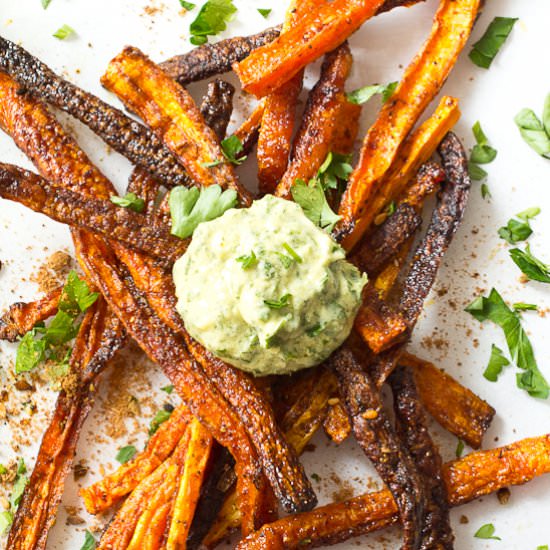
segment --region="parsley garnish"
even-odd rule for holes
[[[324,190],[331,189],[338,189],[338,180],[347,182],[353,169],[350,163],[353,155],[347,155],[329,152],[325,160],[319,169],[316,177],[320,182]]]
[[[258,262],[257,256],[255,255],[254,251],[252,251],[247,255],[243,255],[237,258],[236,261],[241,263],[242,265],[241,266],[243,270],[249,269],[250,268],[256,265]]]
[[[298,263],[302,263],[304,261],[303,260],[288,243],[284,242],[282,246],[289,254],[292,258],[292,259]]]
[[[97,542],[91,532],[87,530],[85,532],[85,539],[83,544],[80,549],[81,550],[95,550],[97,546]]]
[[[59,304],[58,311],[47,328],[43,323],[37,325],[30,331],[25,334],[21,340],[17,351],[15,369],[16,374],[32,370],[45,359],[56,360],[60,365],[69,360],[66,353],[61,360],[58,356],[60,346],[72,340],[78,334],[80,313],[84,312],[98,299],[98,293],[92,293],[85,281],[80,279],[75,271],[71,271],[63,290]],[[38,335],[43,335],[39,340]]]
[[[487,184],[485,182],[481,184],[481,194],[483,199],[490,199],[492,196],[489,189]],[[482,177],[486,177],[487,173],[483,170],[484,174],[486,175]]]
[[[25,475],[27,471],[25,464],[23,459],[21,458],[18,464],[15,481],[13,486],[12,491],[10,498],[10,503],[13,511],[17,508],[23,495],[23,493],[29,481],[29,477]]]
[[[501,540],[500,537],[494,535],[495,531],[495,528],[493,524],[485,524],[478,529],[474,535],[474,537],[482,539],[486,539]]]
[[[514,310],[519,312],[522,311],[538,311],[538,307],[536,304],[532,304],[528,303],[518,302],[519,303],[514,303],[513,306]]]
[[[157,411],[157,412],[152,420],[151,420],[148,432],[149,436],[154,435],[162,423],[163,423],[169,419],[172,413],[172,410],[167,410],[164,408]]]
[[[479,121],[477,121],[472,128],[472,131],[476,140],[476,144],[472,149],[468,165],[469,173],[471,178],[476,181],[484,180],[488,175],[486,171],[479,166],[479,164],[487,164],[492,162],[497,156],[497,151],[489,145],[488,139],[482,129]],[[481,190],[483,198],[491,195],[486,184]]]
[[[266,20],[270,13],[271,13],[272,9],[264,9],[258,8],[257,10]]]
[[[517,18],[495,17],[479,41],[474,44],[469,55],[471,61],[479,67],[487,69],[491,66],[492,62],[512,30]]]
[[[537,550],[549,550],[548,545],[542,545],[537,547]]]
[[[53,37],[55,37],[60,40],[64,40],[76,33],[75,32],[73,28],[66,24],[65,24],[57,30],[53,35]]]
[[[45,9],[47,9],[50,4],[52,0],[41,0],[42,7]]]
[[[465,446],[464,442],[460,439],[458,439],[457,445],[456,449],[455,454],[457,458],[461,458],[463,454]]]
[[[236,206],[237,202],[237,192],[231,188],[224,191],[216,184],[200,189],[196,187],[188,188],[179,185],[171,190],[169,198],[169,204],[172,224],[171,233],[183,239],[190,236],[201,222],[209,221],[219,217],[227,210]]]
[[[536,207],[531,207],[517,214],[515,219],[511,218],[508,222],[506,226],[499,228],[498,232],[499,236],[510,244],[515,244],[520,241],[526,240],[533,232],[530,225],[529,220],[537,216],[540,212],[540,208]]]
[[[127,462],[134,457],[137,451],[136,447],[132,445],[128,445],[121,448],[118,452],[115,458],[119,463],[123,464]]]
[[[519,129],[521,135],[524,141],[534,150],[540,155],[546,158],[550,158],[550,94],[548,94],[545,101],[543,112],[542,123],[532,109],[522,109],[516,116],[514,120]]]
[[[221,141],[221,147],[224,159],[217,160],[208,163],[204,163],[204,167],[212,167],[217,166],[227,161],[235,165],[240,165],[246,160],[247,156],[239,156],[243,150],[243,146],[241,140],[237,136],[233,135]]]
[[[493,344],[491,350],[491,354],[488,365],[483,374],[486,379],[492,382],[496,382],[504,366],[508,366],[510,362],[503,354],[502,350]]]
[[[274,309],[281,309],[288,306],[293,295],[289,294],[285,294],[278,300],[264,300],[264,304],[268,306],[269,308]]]
[[[502,328],[504,333],[511,358],[523,372],[516,375],[516,382],[518,387],[528,392],[530,396],[546,399],[549,394],[549,386],[537,365],[531,343],[521,325],[519,314],[509,308],[496,290],[492,289],[488,297],[478,297],[465,309],[480,322],[490,320]]]
[[[382,97],[382,102],[385,103],[393,94],[399,82],[395,81],[396,82],[391,82],[385,85],[376,84],[363,87],[355,90],[347,94],[348,101],[355,104],[362,104],[367,102],[375,95],[380,94]]]
[[[181,7],[188,11],[190,11],[196,7],[196,4],[189,2],[188,2],[185,0],[179,0]]]
[[[170,385],[165,386],[161,388],[160,389],[168,394],[170,394],[173,392],[174,388],[174,386],[170,384]]]
[[[13,522],[13,513],[10,511],[2,511],[4,512],[0,512],[0,535],[2,535],[6,533],[10,527]]]
[[[122,197],[114,195],[110,197],[111,202],[119,206],[130,209],[140,214],[144,210],[145,204],[145,200],[139,197],[134,193],[130,192]]]
[[[544,283],[550,283],[550,265],[546,264],[537,258],[531,253],[530,247],[527,243],[524,251],[517,248],[511,249],[509,253],[513,261],[528,278],[532,280]]]
[[[208,36],[214,36],[226,29],[226,23],[232,20],[237,9],[233,4],[232,0],[208,0],[201,8],[196,18],[190,25],[191,43],[195,45],[200,45],[208,42]]]
[[[292,196],[295,202],[300,205],[305,214],[314,224],[319,226],[330,233],[340,218],[331,208],[327,201],[321,182],[317,179],[311,179],[308,185],[302,179],[297,179],[291,189]]]

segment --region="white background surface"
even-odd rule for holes
[[[537,283],[520,284],[519,272],[508,257],[506,246],[495,231],[515,213],[538,204],[543,212],[532,224],[535,232],[530,242],[534,253],[550,262],[547,236],[550,231],[550,162],[539,157],[523,143],[512,120],[521,107],[532,107],[539,114],[545,95],[549,92],[548,45],[549,0],[490,0],[472,36],[477,39],[495,15],[521,18],[489,72],[476,67],[463,55],[443,91],[460,98],[463,116],[456,130],[467,146],[474,144],[470,128],[478,118],[499,156],[488,168],[492,200],[486,201],[480,197],[479,184],[475,184],[464,224],[450,250],[436,288],[449,290],[444,297],[429,300],[425,315],[414,336],[413,350],[437,363],[491,403],[498,410],[496,418],[484,441],[487,448],[550,431],[549,403],[533,399],[515,387],[515,368],[508,368],[496,385],[481,377],[493,342],[505,349],[502,331],[489,325],[482,326],[461,310],[478,294],[495,286],[508,301],[535,302],[544,309],[550,307],[549,288]],[[70,80],[110,101],[115,102],[98,84],[108,61],[126,44],[136,45],[158,61],[188,49],[188,26],[194,15],[180,15],[178,0],[53,0],[48,10],[43,12],[39,0],[0,0],[0,34],[20,43]],[[501,548],[535,550],[538,545],[550,544],[550,477],[513,489],[509,504],[502,506],[493,495],[453,512],[457,549]],[[355,61],[349,89],[372,83],[396,80],[428,33],[437,2],[433,0],[408,10],[400,9],[370,21],[351,40]],[[18,299],[33,299],[38,295],[35,285],[25,281],[49,246],[49,253],[70,245],[68,229],[11,203],[0,200],[0,260],[5,264],[0,274],[0,311]],[[337,450],[321,434],[316,440],[318,451],[304,456],[308,470],[322,476],[322,483],[315,483],[323,503],[329,500],[335,488],[330,481],[332,472],[351,479],[357,494],[364,491],[372,471],[359,451],[351,443]],[[268,0],[235,0],[240,10],[225,35],[254,32],[281,20],[287,3]],[[85,426],[77,458],[88,457],[95,473],[101,463],[111,470],[117,449],[130,441],[96,443],[88,435],[102,432],[102,407]],[[130,166],[72,122],[87,152],[122,190]],[[523,316],[541,369],[550,380],[550,321],[530,311]],[[49,542],[49,549],[79,549],[83,539],[83,527],[66,527],[63,507]],[[0,134],[0,160],[31,167],[7,137]],[[359,540],[363,547],[399,548],[395,530]],[[445,460],[453,458],[457,440],[434,427]],[[480,526],[491,521],[502,541],[483,541],[472,536]],[[46,417],[53,394],[47,392],[31,424],[40,428]],[[0,464],[10,459],[9,431],[0,425]],[[71,25],[79,35],[62,43],[51,34],[64,23]],[[0,348],[0,366],[9,370],[15,347],[3,344]],[[64,503],[79,506],[75,484],[70,476]],[[363,112],[363,130],[373,120],[379,105],[375,100]],[[426,344],[425,336],[439,337],[448,342],[439,349]],[[161,375],[153,368],[149,369],[154,389],[164,385]],[[21,450],[29,464],[34,460],[36,448],[25,448]],[[267,22],[257,13],[256,8],[274,9]],[[155,15],[146,15],[144,6],[161,8]],[[155,411],[144,408],[144,427]],[[360,543],[354,539],[340,547],[349,549]],[[458,524],[462,513],[468,516],[469,524]],[[0,371],[2,385],[7,385],[5,371]],[[203,88],[196,84],[190,88],[197,94]],[[85,479],[86,484],[95,477],[93,472]],[[104,398],[108,383],[101,385]],[[81,512],[90,526],[93,520]],[[162,402],[156,390],[152,397]]]

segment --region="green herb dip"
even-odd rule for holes
[[[361,293],[367,278],[345,259],[344,250],[325,232],[310,221],[297,204],[267,195],[247,209],[231,209],[215,220],[201,223],[195,231],[188,250],[174,265],[173,275],[178,299],[177,308],[190,334],[218,357],[239,368],[257,375],[282,374],[317,365],[329,356],[348,336],[361,301]]]

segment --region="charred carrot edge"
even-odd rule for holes
[[[291,147],[291,142],[295,124],[297,101],[303,86],[303,71],[300,71],[282,87],[276,90],[265,98],[265,107],[259,132],[257,151],[259,194],[273,193],[279,181],[287,168]],[[310,0],[293,0],[287,10],[281,33],[285,33],[299,22],[298,21],[312,6]]]
[[[240,185],[230,164],[224,161],[224,156],[214,131],[208,127],[189,93],[170,78],[154,63],[136,48],[128,47],[111,61],[101,81],[108,90],[116,94],[128,108],[140,116],[163,142],[176,156],[194,180],[205,186],[214,184],[235,189],[245,205],[250,204],[250,197],[247,191]],[[218,161],[223,161],[215,166],[207,166]]]
[[[35,174],[12,165],[0,163],[0,197],[17,202],[58,222],[85,229],[91,232],[122,243],[154,257],[156,262],[168,269],[186,250],[188,242],[171,235],[167,227],[159,225],[147,225],[143,215],[128,209],[119,207],[109,200],[95,198],[51,184],[46,180]]]
[[[214,440],[210,434],[195,418],[190,425],[190,438],[182,474],[171,514],[171,518],[166,548],[171,549],[184,548],[186,543],[202,487],[206,466],[209,460]]]
[[[343,197],[339,213],[343,217],[336,229],[335,233],[347,249],[351,249],[358,241],[373,219],[371,203],[383,187],[384,178],[393,165],[407,136],[424,110],[440,90],[456,61],[468,38],[480,8],[481,0],[441,0],[438,10],[435,16],[431,34],[419,53],[408,67],[401,81],[390,100],[384,105],[376,121],[368,132],[363,145],[359,162],[350,178],[348,187]]]
[[[331,149],[338,148],[343,153],[349,153],[345,146],[353,146],[361,107],[357,104],[351,109],[354,113],[354,124],[350,126],[349,121],[350,110],[344,92],[345,82],[351,69],[352,57],[348,44],[344,43],[325,57],[319,80],[309,94],[304,114],[292,147],[291,160],[275,190],[275,195],[284,198],[290,198],[290,190],[296,179],[308,181],[315,176]],[[341,133],[349,132],[349,137],[342,142],[339,138]]]
[[[289,516],[264,527],[237,545],[237,550],[272,550],[282,548],[290,550],[295,548],[314,547],[333,544],[383,528],[398,521],[397,507],[388,490],[367,494],[342,502],[330,504],[310,512]],[[550,473],[550,434],[519,441],[506,446],[486,451],[475,452],[461,459],[443,465],[443,475],[451,506],[458,506],[507,486],[524,484],[541,475]]]
[[[39,300],[27,303],[23,302],[14,303],[0,318],[0,340],[6,340],[10,342],[15,342],[18,336],[22,336],[33,328],[36,324],[45,320],[56,313],[63,287],[62,286],[55,289]]]
[[[326,434],[335,444],[340,444],[348,438],[351,433],[351,425],[347,414],[341,402],[338,401],[330,404],[327,414],[323,423],[323,427]]]
[[[208,84],[206,92],[202,99],[200,110],[205,122],[214,132],[220,141],[225,138],[226,132],[233,110],[233,98],[235,91],[234,86],[228,82],[220,79],[216,79]]]
[[[235,131],[233,135],[237,137],[242,144],[243,148],[241,155],[248,155],[252,150],[258,139],[262,119],[265,108],[265,100],[261,100],[250,114]]]
[[[246,91],[260,97],[273,92],[291,79],[302,69],[311,62],[340,45],[368,19],[377,13],[384,3],[382,0],[352,1],[343,0],[321,5],[303,16],[299,22],[272,42],[254,51],[240,63],[235,63],[233,67]]]
[[[88,311],[81,325],[70,360],[72,371],[80,377],[78,388],[71,395],[63,391],[59,394],[52,419],[43,436],[35,465],[10,529],[7,547],[16,550],[41,550],[45,549],[48,533],[55,520],[57,509],[63,495],[64,483],[71,466],[75,453],[80,430],[92,406],[94,393],[93,385],[96,376],[125,342],[125,337],[120,322],[109,313],[103,300],[99,299]]]
[[[480,448],[483,436],[487,430],[495,414],[495,409],[482,399],[431,363],[405,352],[400,358],[399,363],[414,369],[416,382],[420,396],[425,407],[434,419],[447,430],[466,442],[470,446],[476,449]]]
[[[143,479],[125,501],[103,534],[98,545],[98,550],[114,550],[130,548],[135,541],[138,545],[133,548],[139,548],[139,540],[142,534],[146,529],[151,517],[158,506],[170,501],[171,496],[175,491],[189,442],[190,432],[187,428],[184,435],[178,443],[171,456],[166,460],[148,476]]]
[[[183,436],[192,417],[186,406],[182,405],[175,409],[168,420],[160,425],[158,430],[149,440],[144,450],[136,455],[129,461],[119,467],[116,471],[93,484],[80,490],[80,495],[83,499],[87,511],[91,514],[95,514],[105,511],[134,489],[138,484],[161,464],[172,453],[178,442]]]
[[[72,229],[78,259],[91,281],[100,282],[99,287],[113,310],[148,354],[161,365],[195,415],[206,422],[214,436],[232,452],[237,461],[238,487],[244,524],[249,531],[262,520],[254,516],[264,500],[264,481],[255,451],[244,428],[226,402],[205,376],[201,369],[189,356],[183,344],[150,310],[145,298],[121,272],[121,267],[106,242],[81,230]],[[105,198],[115,191],[113,186],[91,163],[84,153],[40,103],[29,96],[18,94],[18,86],[10,77],[0,72],[0,125],[35,164],[42,176],[66,188]]]

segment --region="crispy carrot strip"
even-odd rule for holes
[[[338,401],[337,403],[331,404],[328,410],[327,415],[323,423],[323,425],[325,432],[330,439],[337,444],[340,444],[349,437],[351,430],[351,425],[347,414],[341,402]]]
[[[399,360],[400,364],[413,368],[415,372],[415,379],[421,399],[429,413],[446,429],[476,449],[480,448],[483,436],[490,424],[495,414],[495,410],[487,403],[457,381],[431,363],[408,353],[404,353]]]
[[[224,158],[214,131],[208,127],[193,100],[186,90],[177,84],[155,64],[136,48],[127,47],[116,57],[110,63],[105,74],[101,80],[103,85],[118,96],[127,108],[138,114],[164,143],[177,157],[194,180],[204,186],[214,184],[232,188],[238,192],[243,204],[249,204],[250,197],[247,191],[240,185],[230,164],[223,162]],[[223,161],[215,166],[207,166],[218,161]]]
[[[185,463],[179,485],[171,516],[171,521],[166,546],[167,550],[175,550],[185,547],[192,521],[200,494],[206,467],[212,448],[214,440],[210,434],[195,418],[189,426],[190,437],[185,459]]]
[[[34,469],[17,511],[9,534],[7,547],[14,550],[41,550],[45,548],[49,530],[55,521],[57,509],[62,497],[65,479],[70,470],[75,453],[80,430],[93,404],[94,390],[93,386],[95,378],[125,341],[124,332],[118,320],[108,312],[105,302],[100,298],[88,311],[81,325],[70,360],[71,369],[80,379],[76,391],[70,394],[63,391],[59,394],[52,419],[43,436]]]
[[[298,23],[269,44],[257,49],[241,62],[233,64],[233,68],[239,77],[244,90],[258,97],[266,95],[281,87],[311,62],[340,45],[368,19],[374,15],[383,3],[383,0],[336,0],[330,3],[323,3],[302,16]]]
[[[314,177],[330,151],[339,149],[343,153],[350,153],[345,147],[353,144],[358,127],[358,120],[361,109],[359,105],[351,105],[344,95],[345,82],[351,69],[352,57],[348,44],[344,43],[335,50],[327,55],[323,64],[319,80],[310,93],[300,127],[294,141],[290,163],[275,191],[276,196],[290,199],[290,190],[296,179],[307,181]],[[341,139],[341,130],[349,134],[347,138]],[[351,120],[352,124],[345,124]]]
[[[386,527],[398,521],[397,507],[388,490],[366,494],[349,500],[324,506],[310,512],[289,516],[264,527],[238,544],[236,550],[272,550],[314,547],[333,544]],[[519,441],[506,446],[486,451],[475,452],[461,459],[443,465],[443,476],[451,505],[456,506],[469,502],[506,486],[523,484],[537,477],[550,472],[550,434]]]
[[[261,126],[262,119],[265,108],[265,100],[261,100],[251,113],[235,131],[233,135],[234,135],[239,139],[242,144],[243,148],[241,155],[248,155],[252,150],[258,139],[260,126]]]
[[[259,194],[273,193],[288,164],[298,99],[303,86],[303,70],[300,71],[282,87],[276,90],[265,98],[265,107],[260,127],[257,150]],[[295,0],[290,3],[281,32],[284,33],[296,25],[298,21],[310,8],[314,8],[309,0]]]
[[[172,455],[147,477],[142,480],[123,504],[109,525],[108,529],[104,533],[98,545],[98,550],[124,550],[132,548],[134,550],[140,548],[141,538],[145,532],[157,507],[169,502],[176,488],[183,464],[190,439],[190,431],[188,429],[179,442]]]
[[[163,543],[162,543],[167,525],[171,508],[172,502],[166,502],[158,507],[151,517],[150,521],[145,530],[138,550],[159,550],[164,549]]]
[[[0,318],[0,340],[6,340],[10,342],[15,342],[18,336],[22,336],[33,328],[37,323],[45,320],[56,313],[63,286],[55,289],[39,300],[27,303],[23,302],[19,302],[12,305]]]
[[[216,79],[208,84],[207,90],[202,100],[200,107],[200,111],[206,124],[213,130],[220,141],[226,137],[226,132],[233,110],[233,99],[235,88],[230,83],[220,79]]]
[[[343,218],[336,229],[336,235],[344,242],[347,249],[351,249],[369,226],[374,216],[370,204],[383,187],[384,179],[394,163],[405,139],[424,110],[440,90],[456,61],[469,36],[480,7],[481,0],[441,0],[439,8],[435,16],[431,34],[419,53],[408,67],[401,81],[390,100],[384,105],[376,121],[368,132],[363,145],[359,162],[351,176],[348,188],[343,197],[339,213]]]
[[[116,471],[90,486],[80,490],[80,495],[83,499],[87,511],[92,514],[96,514],[105,511],[127,494],[131,492],[139,483],[167,459],[183,436],[192,417],[186,406],[182,405],[175,409],[168,420],[160,425],[159,429],[149,440],[144,450],[136,455],[129,461],[119,467]]]
[[[46,215],[59,222],[86,229],[91,232],[117,241],[155,257],[156,261],[168,269],[185,252],[188,242],[172,235],[165,226],[147,224],[144,216],[129,209],[119,207],[109,200],[97,199],[54,185],[37,175],[12,165],[0,163],[0,197],[20,203],[35,211]]]

